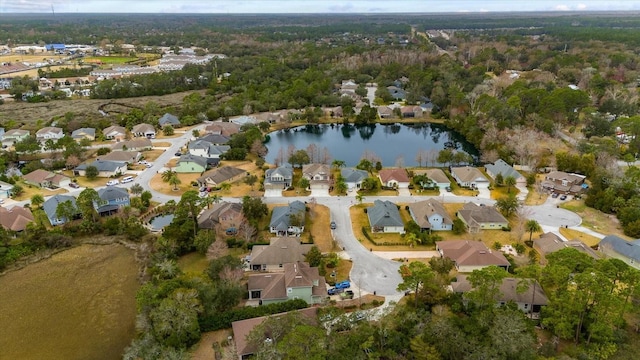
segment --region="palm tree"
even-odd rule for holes
[[[421,243],[422,240],[418,237],[417,237],[415,233],[410,232],[405,234],[405,239],[411,248],[412,248],[417,244]]]
[[[168,183],[174,187],[173,190],[176,191],[178,190],[178,185],[181,184],[181,180],[180,180],[175,172],[174,171],[174,175],[169,179]]]
[[[531,219],[526,222],[525,227],[526,231],[530,232],[530,237],[529,241],[531,242],[532,240],[532,236],[533,232],[538,232],[542,231],[542,229],[540,225],[536,220]]]
[[[132,185],[130,189],[130,192],[135,195],[140,195],[144,190],[144,189],[140,184],[136,183],[137,184]]]
[[[174,170],[168,169],[161,174],[161,178],[163,182],[166,182],[170,184],[170,185],[174,185],[174,190],[177,190],[177,185],[181,183],[179,179],[177,178],[177,174]]]
[[[45,200],[42,194],[36,194],[31,197],[31,204],[38,207],[39,208],[41,207]]]
[[[512,187],[516,185],[516,179],[512,176],[508,176],[504,179],[504,184],[508,187],[508,191],[509,195],[511,191],[511,187]]]
[[[355,197],[359,204],[362,204],[364,197],[362,194],[358,193],[357,193]]]
[[[336,159],[332,161],[332,167],[336,169],[339,169],[346,166],[346,165],[345,161]]]

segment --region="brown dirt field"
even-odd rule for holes
[[[38,76],[38,69],[31,69],[29,70],[28,70],[6,74],[12,77],[20,77],[25,76],[34,77]],[[73,65],[58,65],[54,66],[49,66],[52,71],[60,70],[58,69],[73,67]],[[55,82],[55,78],[50,81]],[[0,59],[1,62],[3,60],[1,59]]]
[[[155,161],[159,156],[165,152],[165,150],[148,150],[143,152],[142,151],[142,156],[144,159],[145,160],[151,162],[155,162]]]
[[[153,145],[155,147],[170,147],[171,145],[171,143],[169,142],[154,142]]]
[[[206,360],[215,359],[214,344],[218,343],[219,344],[227,340],[230,335],[231,337],[233,333],[231,329],[224,329],[216,331],[203,333],[201,338],[199,342],[195,346],[194,344],[194,349],[191,353],[191,360]],[[228,348],[221,349],[231,351],[230,347]]]
[[[120,359],[124,350],[135,334],[135,320],[136,314],[135,293],[139,287],[137,280],[138,266],[135,261],[133,252],[120,245],[83,245],[54,255],[49,259],[30,265],[23,269],[8,273],[0,277],[0,345],[4,359]]]
[[[185,192],[193,189],[197,190],[196,187],[191,186],[191,181],[195,181],[198,177],[202,176],[198,173],[179,173],[178,176],[181,182],[177,187],[179,189],[174,191],[174,186],[162,181],[162,174],[157,172],[153,177],[149,184],[151,188],[155,190],[164,194],[177,196],[181,196]]]
[[[329,229],[330,229],[330,212],[327,206],[309,204],[310,211],[307,217],[310,227],[309,233],[313,237],[314,243],[322,253],[325,253],[337,250]]]
[[[59,60],[65,56],[60,55],[56,55],[49,52],[39,52],[41,53],[27,54],[22,55],[20,54],[12,54],[0,55],[0,62],[42,62],[43,60],[50,59]]]
[[[563,236],[569,240],[577,239],[581,241],[587,245],[591,247],[597,245],[600,241],[600,239],[596,237],[587,234],[576,230],[563,228],[560,228],[559,231]]]
[[[107,107],[104,111],[128,112],[130,108],[117,105],[118,104],[123,104],[140,108],[143,108],[146,103],[153,101],[163,108],[168,107],[180,106],[184,97],[195,92],[204,94],[207,90],[198,90],[196,91],[184,92],[161,96],[150,96],[134,98],[114,99],[85,99],[57,100],[44,103],[36,103],[8,102],[0,106],[0,121],[14,120],[22,123],[29,124],[34,123],[39,120],[49,121],[56,117],[61,116],[70,111],[77,115],[88,116],[101,116],[98,111],[101,106],[108,104],[114,104]]]

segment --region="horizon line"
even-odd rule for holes
[[[254,13],[246,12],[243,13],[239,12],[103,12],[86,12],[56,11],[55,14],[76,14],[99,15],[103,14],[107,15],[111,14],[150,15],[330,15],[334,16],[347,15],[394,15],[398,14],[407,15],[451,14],[457,15],[466,14],[514,14],[535,13],[558,14],[612,13],[623,13],[640,14],[640,9],[636,10],[591,10],[585,9],[583,10],[506,10],[502,11],[498,10],[486,11],[469,11],[465,10],[457,11],[412,12],[403,11],[401,12],[306,12],[258,12]],[[0,18],[4,15],[51,15],[51,12],[44,11],[38,12],[15,12],[10,11],[1,13]]]

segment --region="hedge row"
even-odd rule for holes
[[[309,306],[306,301],[299,299],[291,300],[285,302],[266,305],[255,307],[244,307],[235,309],[212,316],[205,316],[198,318],[201,332],[214,331],[231,327],[232,322],[236,321],[282,313],[305,308]]]

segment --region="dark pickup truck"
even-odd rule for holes
[[[354,292],[351,290],[346,290],[346,291],[340,294],[341,299],[345,300],[346,299],[353,299],[354,297]]]

